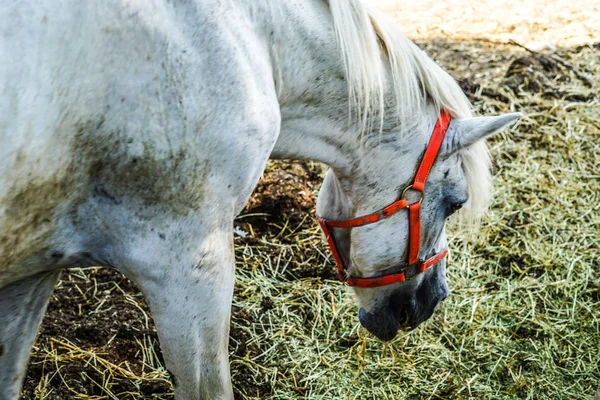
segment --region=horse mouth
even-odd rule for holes
[[[382,341],[390,341],[394,339],[399,331],[409,332],[417,328],[422,323],[430,318],[433,314],[434,310],[422,315],[416,316],[411,316],[408,311],[404,310],[400,312],[382,311],[369,312],[361,308],[358,315],[361,325],[369,332]]]
[[[408,304],[399,304],[396,302],[392,302],[388,305],[371,311],[367,311],[360,307],[358,317],[361,324],[368,331],[382,341],[390,341],[396,337],[398,331],[411,331],[415,329],[432,316],[435,311],[437,304],[447,296],[447,292],[435,297],[429,307],[418,307]]]
[[[391,310],[378,310],[373,312],[369,312],[362,308],[359,309],[358,317],[361,324],[365,329],[382,341],[390,341],[395,338],[399,330],[410,330],[415,328],[409,325],[408,322],[409,317],[407,312],[403,312],[404,315],[395,316]]]

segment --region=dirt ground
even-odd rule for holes
[[[300,398],[516,398],[589,399],[600,387],[600,352],[598,310],[600,306],[599,243],[600,98],[600,3],[555,1],[503,2],[502,6],[488,1],[425,1],[417,2],[382,0],[379,4],[398,21],[411,38],[457,79],[481,115],[518,110],[527,114],[522,124],[491,142],[497,197],[479,233],[487,245],[454,239],[456,269],[449,277],[454,293],[427,325],[384,346],[359,328],[351,297],[335,280],[334,268],[317,228],[313,208],[325,167],[311,162],[271,162],[242,215],[237,219],[236,251],[239,280],[236,284],[230,343],[232,375],[237,398],[285,399]],[[172,399],[172,386],[162,359],[154,325],[147,306],[136,287],[116,271],[100,268],[64,272],[52,298],[33,351],[21,399]],[[472,263],[482,263],[487,272],[477,272]]]

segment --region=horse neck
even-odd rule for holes
[[[321,0],[302,2],[272,0],[272,10],[273,16],[270,20],[270,25],[266,31],[278,98],[281,110],[281,132],[271,157],[276,158],[303,159],[321,161],[338,170],[347,169],[355,159],[359,146],[358,129],[354,129],[349,113],[348,92],[343,63],[336,41],[332,19],[326,4]]]
[[[350,111],[346,73],[334,30],[332,17],[328,8],[322,0],[303,2],[271,0],[270,16],[261,24],[266,27],[264,34],[268,39],[274,78],[281,111],[281,129],[279,138],[272,153],[271,158],[305,159],[323,162],[334,169],[338,177],[355,175],[360,168],[358,160],[365,159],[365,150],[373,157],[373,149],[382,139],[393,140],[399,146],[404,146],[404,141],[410,142],[411,138],[399,131],[398,118],[395,93],[391,86],[385,91],[386,104],[385,121],[373,120],[369,130],[360,135],[361,127],[356,114]],[[389,65],[385,63],[387,70],[387,82],[393,82]],[[412,124],[404,124],[404,130]],[[415,115],[416,121],[423,121]]]

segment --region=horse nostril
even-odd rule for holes
[[[409,317],[409,313],[407,308],[406,307],[402,307],[397,314],[397,320],[400,326],[405,327],[408,325]]]
[[[390,298],[389,305],[390,311],[394,316],[399,326],[403,326],[408,322],[409,318],[409,310],[411,306],[410,302],[398,295],[392,295]]]

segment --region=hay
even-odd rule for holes
[[[407,28],[425,49],[460,81],[480,115],[522,110],[526,115],[520,123],[491,141],[496,189],[493,205],[479,230],[477,242],[468,241],[457,226],[451,234],[448,280],[452,293],[430,320],[413,332],[402,334],[390,344],[380,343],[358,325],[355,306],[345,287],[334,280],[333,265],[311,213],[322,167],[311,163],[272,163],[248,208],[237,223],[239,230],[250,233],[245,237],[236,235],[237,277],[230,344],[232,372],[237,399],[405,399],[590,399],[600,388],[600,271],[600,99],[600,44],[576,46],[577,39],[545,39],[568,47],[548,51],[530,47],[533,37],[507,37],[504,28],[481,33],[484,41],[427,34],[419,23]],[[25,392],[26,398],[172,398],[168,376],[161,363],[155,332],[139,294],[121,277],[94,269],[65,275],[52,304],[33,355]],[[106,338],[88,338],[76,328],[57,329],[56,321],[68,314],[72,325],[107,323]],[[560,33],[561,20],[544,15],[535,29]],[[469,26],[448,14],[441,19],[468,32]],[[578,15],[587,21],[599,18],[592,8]],[[598,31],[580,34],[598,38]],[[441,26],[432,18],[426,26]],[[71,305],[64,305],[65,297],[74,299]],[[121,354],[128,342],[132,351]],[[127,330],[121,329],[126,312]],[[510,38],[529,49],[509,43]]]

